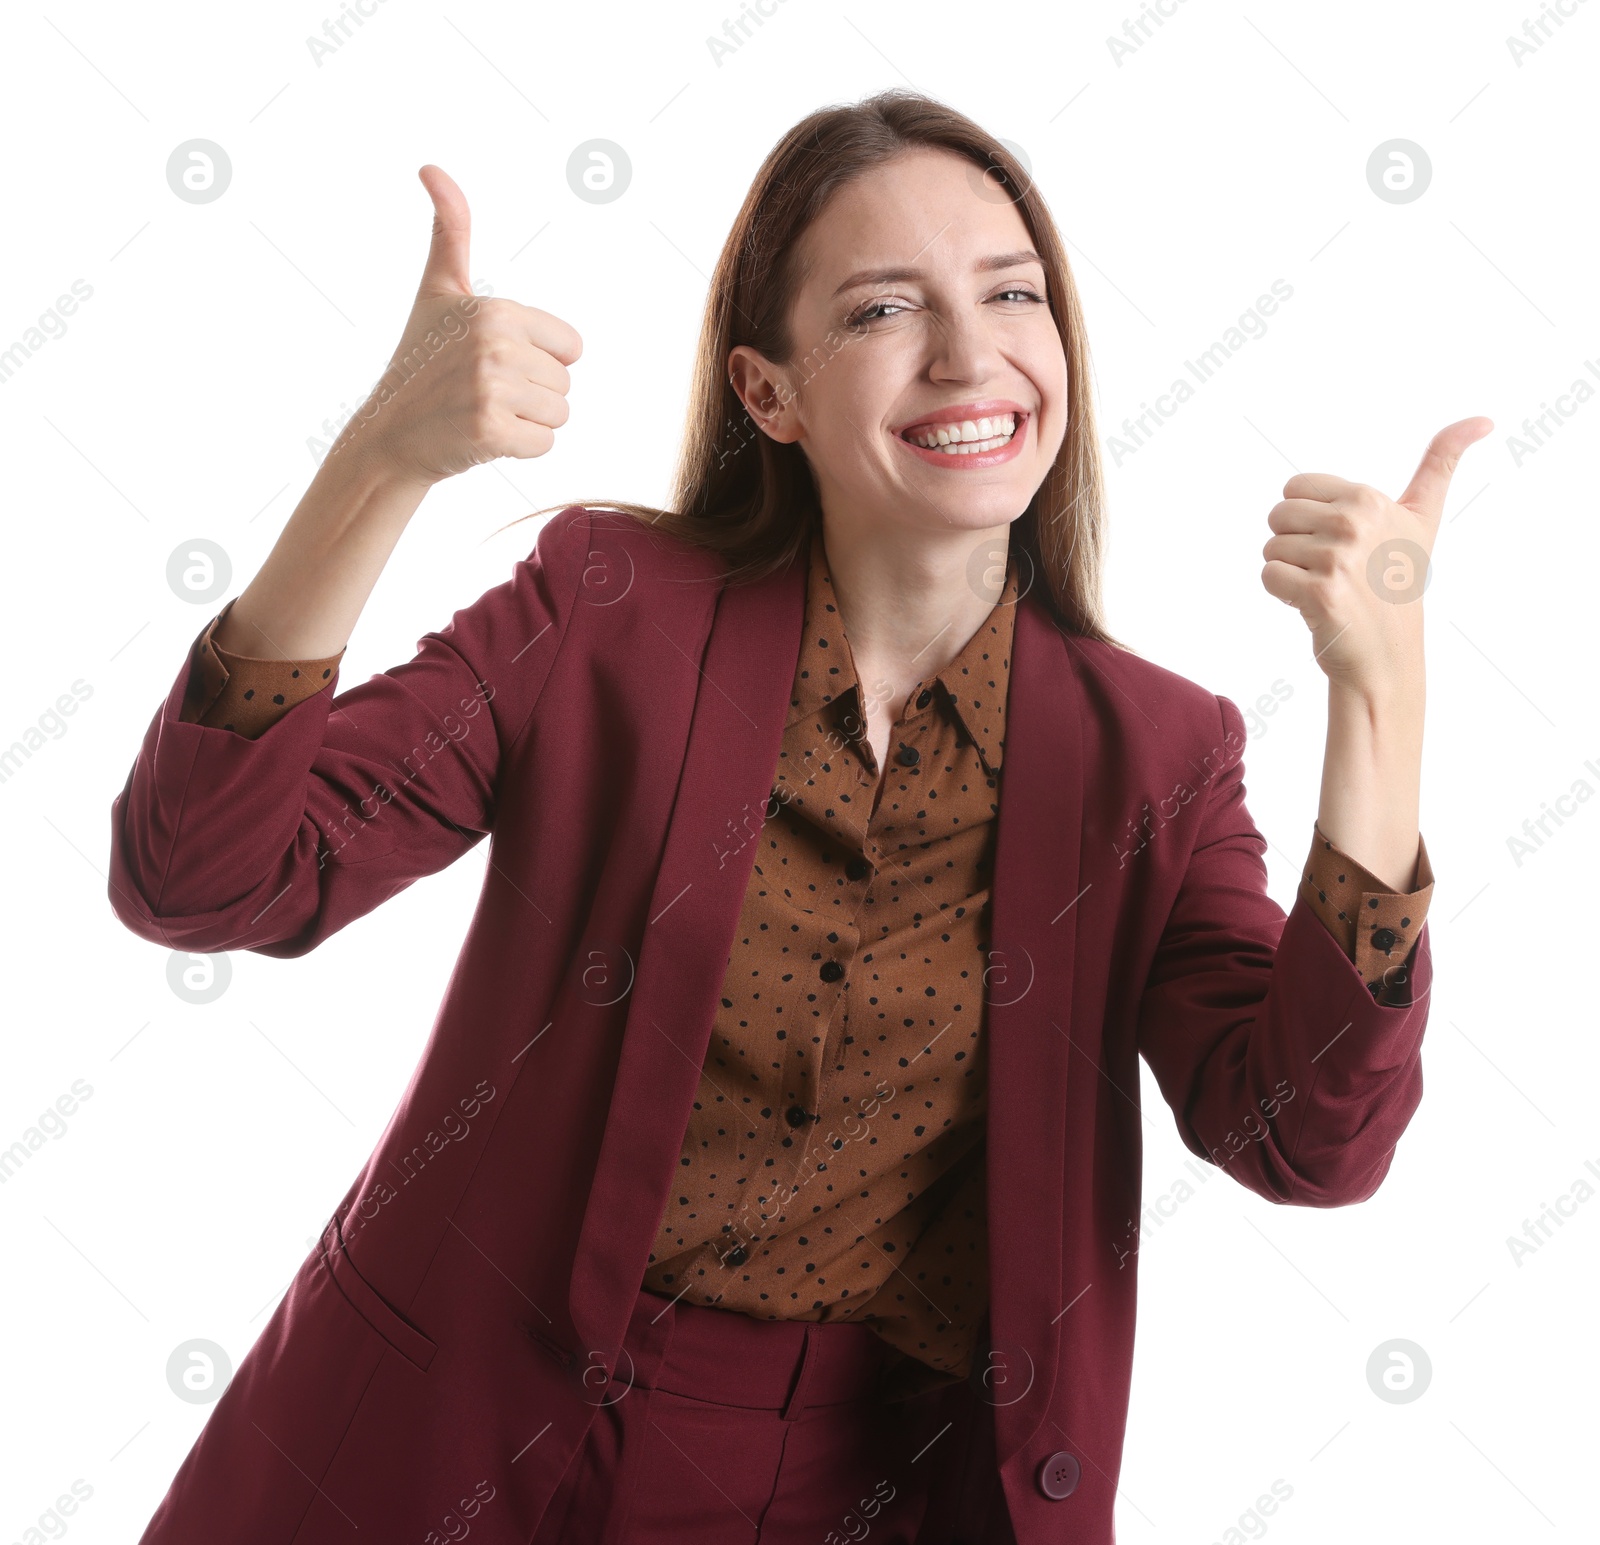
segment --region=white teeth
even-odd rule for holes
[[[921,427],[903,437],[910,442],[926,449],[943,451],[947,454],[970,454],[994,449],[1006,443],[1015,433],[1016,419],[1014,413]]]

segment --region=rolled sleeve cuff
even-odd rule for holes
[[[292,708],[331,682],[345,651],[318,659],[268,659],[244,656],[220,649],[213,636],[238,597],[231,599],[197,638],[180,718],[184,722],[225,729],[254,740]]]
[[[1424,841],[1419,834],[1414,890],[1398,893],[1324,836],[1314,822],[1314,836],[1299,887],[1301,895],[1353,963],[1374,1000],[1383,1004],[1406,997],[1407,964],[1426,919],[1435,879]]]

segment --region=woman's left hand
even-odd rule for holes
[[[1270,509],[1267,522],[1275,534],[1264,544],[1262,582],[1268,592],[1299,610],[1311,631],[1316,659],[1332,684],[1372,703],[1421,686],[1423,661],[1421,598],[1450,480],[1465,449],[1493,430],[1492,420],[1477,416],[1451,424],[1433,437],[1406,491],[1395,501],[1374,488],[1326,474],[1297,473],[1283,485],[1284,500]]]

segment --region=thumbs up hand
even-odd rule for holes
[[[1262,583],[1269,593],[1298,609],[1311,631],[1315,657],[1332,684],[1369,701],[1393,695],[1393,689],[1422,686],[1422,593],[1448,487],[1464,450],[1494,429],[1491,420],[1478,415],[1449,425],[1432,438],[1408,487],[1396,501],[1376,489],[1326,474],[1296,473],[1283,486],[1284,499],[1267,513],[1274,534],[1263,547]]]
[[[401,340],[373,391],[352,417],[330,452],[372,458],[405,480],[428,485],[500,456],[531,458],[551,450],[555,431],[568,417],[569,366],[579,358],[583,343],[572,326],[549,313],[506,299],[474,296],[469,277],[470,212],[463,193],[442,169],[428,164],[418,172],[436,211],[429,254]]]

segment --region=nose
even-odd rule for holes
[[[940,317],[938,326],[930,332],[930,376],[937,380],[975,384],[994,378],[1004,361],[997,339],[987,317],[980,309],[962,308],[955,313]]]

